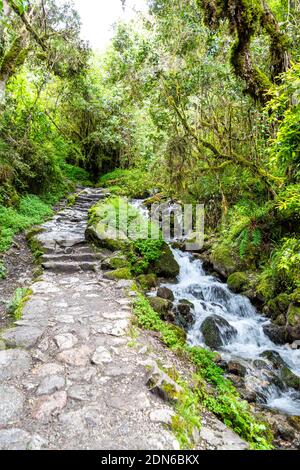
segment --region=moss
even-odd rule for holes
[[[41,260],[41,258],[44,254],[44,250],[41,244],[36,236],[43,232],[45,230],[39,227],[35,227],[28,232],[27,232],[26,236],[27,242],[37,264],[40,264]]]
[[[149,274],[145,274],[139,275],[136,279],[138,283],[141,287],[143,290],[147,291],[153,288],[157,287],[157,276],[153,273]]]
[[[129,268],[129,265],[128,260],[127,260],[125,255],[119,254],[117,254],[103,261],[102,265],[106,270],[106,268],[111,269],[116,269],[125,268],[125,267]]]
[[[237,272],[232,274],[228,277],[227,281],[229,288],[235,292],[241,292],[248,288],[249,286],[249,279],[247,275],[245,273],[241,272]]]
[[[107,279],[114,280],[122,280],[120,279],[126,280],[130,280],[132,279],[132,275],[129,269],[127,268],[121,268],[107,273],[106,272],[105,276]]]
[[[168,314],[172,307],[172,302],[171,302],[168,300],[157,297],[150,297],[149,300],[149,302],[151,306],[154,310],[156,312],[162,317],[163,317]]]
[[[238,271],[240,267],[241,263],[233,252],[230,246],[223,244],[214,245],[211,256],[211,260],[215,269],[219,272],[224,276],[227,277],[227,275],[231,274]]]
[[[300,304],[296,305],[297,304],[291,304],[288,310],[288,324],[293,327],[295,326],[299,326],[300,324]]]
[[[7,271],[5,266],[3,262],[1,260],[0,263],[0,280],[3,279],[5,279],[7,275]]]

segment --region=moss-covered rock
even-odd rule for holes
[[[157,286],[157,277],[155,274],[151,273],[152,274],[147,274],[139,275],[136,279],[138,283],[143,290],[147,291]]]
[[[102,263],[102,268],[107,269],[114,269],[112,270],[119,269],[129,267],[129,264],[127,259],[125,255],[123,255],[119,253],[111,257],[105,259]]]
[[[298,326],[300,326],[300,304],[290,304],[288,311],[288,316],[287,320],[289,325],[293,327]]]
[[[127,280],[131,280],[132,278],[132,276],[129,268],[121,268],[119,269],[105,273],[104,277],[107,279],[112,280],[120,280],[122,279]]]
[[[227,282],[229,287],[232,291],[237,293],[242,292],[249,287],[249,278],[246,273],[240,272],[235,272],[228,277]]]
[[[226,277],[236,272],[240,271],[241,268],[243,268],[243,265],[237,254],[232,251],[230,247],[224,244],[218,244],[213,247],[211,254],[211,261],[215,270],[223,276]]]
[[[169,301],[170,300],[159,298],[161,297],[149,297],[149,302],[154,311],[158,313],[160,317],[164,319],[164,320],[168,320],[173,319],[173,317],[171,313],[173,303]]]
[[[95,224],[89,225],[87,229],[85,234],[88,241],[92,241],[97,246],[113,251],[121,251],[125,250],[128,245],[128,241],[124,233],[119,232],[117,238],[114,230],[108,227],[104,224],[100,222],[96,222]]]
[[[176,278],[180,272],[180,268],[169,246],[164,242],[159,259],[155,262],[154,269],[157,275],[162,277],[169,278]]]

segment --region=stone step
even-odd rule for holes
[[[42,264],[43,268],[46,270],[58,273],[65,273],[63,272],[72,273],[82,271],[96,271],[97,265],[99,263],[91,262],[83,262],[79,263],[73,262],[47,262]]]
[[[59,253],[47,254],[43,255],[42,260],[43,263],[60,262],[75,262],[79,263],[84,262],[96,262],[103,259],[103,255],[94,253],[90,251],[86,253],[78,253],[74,252],[69,254]]]

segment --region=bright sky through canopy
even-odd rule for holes
[[[121,0],[74,0],[75,6],[81,17],[82,25],[82,38],[88,40],[93,48],[103,51],[109,43],[113,33],[112,25],[120,19],[127,21],[134,17],[137,11],[141,11],[145,12],[147,9],[147,0],[126,0],[125,10],[123,10]]]

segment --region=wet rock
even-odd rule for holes
[[[23,394],[15,388],[11,386],[4,385],[0,385],[0,427],[12,424],[16,422],[21,419],[23,410],[24,400]]]
[[[25,351],[19,350],[6,350],[0,351],[0,382],[4,380],[21,376],[27,373],[30,368],[31,364],[31,360],[30,355]]]
[[[188,329],[193,325],[194,321],[194,307],[193,303],[185,299],[181,299],[183,300],[180,300],[175,309],[177,314],[177,321],[183,328]]]
[[[294,350],[300,349],[300,340],[296,340],[298,341],[295,341],[291,344],[291,348]]]
[[[188,290],[188,292],[192,294],[195,298],[199,300],[203,300],[204,302],[204,295],[201,286],[197,285],[191,285]]]
[[[169,278],[175,278],[179,275],[180,269],[179,265],[175,259],[173,254],[169,246],[165,243],[161,251],[160,258],[155,262],[154,269],[157,275],[162,277]]]
[[[274,343],[278,345],[283,345],[287,343],[288,339],[286,329],[283,327],[278,326],[273,324],[268,324],[263,327],[263,330],[266,336],[268,336],[270,340]]]
[[[172,302],[175,300],[174,295],[171,289],[170,289],[166,287],[160,287],[157,292],[157,296],[160,298],[171,301]]]
[[[228,343],[234,339],[237,334],[237,330],[233,327],[223,318],[217,315],[212,315],[204,320],[201,326],[201,331],[204,337],[206,345],[213,349],[217,349]]]
[[[240,363],[236,361],[229,361],[227,365],[227,370],[228,368],[229,373],[242,377],[245,377],[247,370],[245,366]]]
[[[284,314],[279,314],[281,315],[278,315],[274,322],[275,325],[280,326],[286,326],[286,319]]]
[[[149,297],[149,302],[151,306],[160,316],[162,318],[167,321],[174,321],[175,317],[174,313],[171,311],[172,309],[173,304],[169,300],[163,299],[159,297]]]
[[[273,351],[265,351],[261,356],[266,358],[273,364],[275,368],[279,370],[280,374],[279,373],[280,378],[287,387],[292,388],[296,390],[300,390],[300,377],[293,373],[285,362],[277,352]]]

